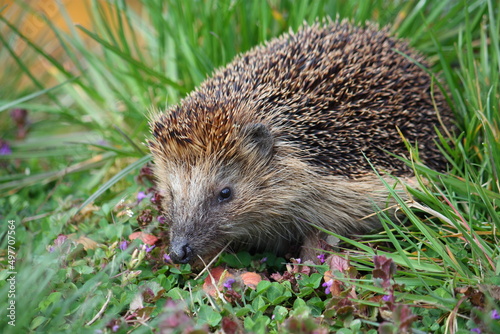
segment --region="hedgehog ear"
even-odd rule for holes
[[[274,140],[273,136],[268,127],[261,123],[246,125],[243,130],[244,136],[244,144],[249,150],[254,151],[258,154],[266,158],[270,158],[273,153]]]

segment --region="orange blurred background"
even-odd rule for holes
[[[52,24],[63,32],[70,34],[74,32],[91,48],[95,45],[88,36],[74,26],[78,24],[92,31],[93,25],[91,5],[93,1],[89,0],[0,0],[1,15],[17,28],[21,34],[40,47],[48,54],[63,64],[65,63],[65,52],[58,41],[56,36],[49,25],[42,17],[46,18]],[[14,33],[5,23],[0,23],[0,32],[9,43],[13,51],[29,68],[34,75],[43,82],[46,88],[57,83],[52,77],[47,75],[51,70],[51,66],[43,57],[36,53],[20,38],[11,39]],[[12,77],[12,71],[21,70],[11,56],[2,58],[2,67],[9,70],[3,75]],[[116,20],[115,13],[108,1],[96,1],[101,5],[104,16]],[[25,74],[12,89],[18,90],[31,88],[32,82]],[[127,0],[127,6],[134,10],[140,10],[141,5],[139,0]],[[7,78],[3,77],[0,81],[4,83]]]

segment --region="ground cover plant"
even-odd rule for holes
[[[167,333],[278,333],[500,333],[500,185],[499,181],[500,163],[500,9],[494,0],[450,1],[278,1],[126,1],[53,2],[14,1],[0,8],[0,141],[0,332]],[[342,238],[338,246],[318,251],[319,265],[264,254],[224,253],[205,272],[196,272],[188,265],[174,265],[167,256],[167,227],[161,216],[160,196],[153,186],[148,151],[143,144],[148,134],[147,111],[174,104],[218,67],[230,61],[236,55],[283,32],[325,17],[348,18],[360,24],[368,20],[389,26],[394,35],[405,38],[431,61],[437,89],[443,89],[456,116],[457,132],[441,134],[440,145],[451,166],[445,174],[433,171],[418,163],[418,152],[409,145],[408,163],[413,166],[419,185],[407,188],[414,201],[398,200],[401,221],[389,218],[388,210],[378,212],[385,229],[373,235]],[[75,19],[71,6],[78,2],[88,19]]]

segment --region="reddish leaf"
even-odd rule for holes
[[[253,289],[256,289],[257,285],[262,279],[260,275],[254,272],[245,272],[241,274],[240,277],[245,285]]]
[[[395,322],[399,324],[399,329],[401,333],[407,333],[411,332],[411,327],[412,323],[418,319],[418,317],[412,313],[411,309],[406,305],[401,305],[401,306],[397,308],[393,314]]]
[[[230,317],[224,317],[222,320],[221,326],[224,333],[229,334],[234,334],[243,333],[243,329],[240,323],[237,322],[237,320],[229,318]]]
[[[392,277],[396,271],[396,266],[392,259],[388,258],[384,256],[374,256],[374,265],[375,267],[372,273],[375,283],[380,285],[385,288],[387,288],[391,285],[390,281]]]
[[[159,239],[156,236],[142,232],[133,232],[129,237],[130,240],[140,239],[142,241],[146,244],[151,246],[155,244]]]
[[[344,258],[337,255],[331,255],[327,260],[327,262],[331,270],[335,271],[336,270],[341,272],[345,272],[349,267],[349,263],[348,260],[344,259]]]
[[[218,291],[221,291],[224,283],[227,279],[233,278],[235,277],[222,267],[216,267],[210,270],[210,274],[206,277],[203,286],[203,290],[208,294],[213,297],[218,297]]]

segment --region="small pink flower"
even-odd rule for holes
[[[143,192],[142,191],[137,194],[137,198],[138,202],[142,201],[143,199],[147,197],[147,195]]]
[[[54,244],[56,246],[60,246],[66,241],[68,237],[66,236],[67,235],[61,234],[55,239]]]

